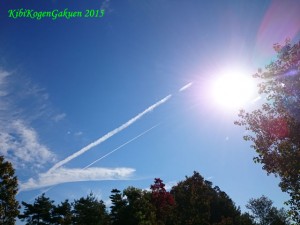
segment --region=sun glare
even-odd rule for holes
[[[237,108],[241,107],[246,104],[254,97],[255,89],[255,85],[253,79],[249,77],[249,73],[246,73],[240,70],[233,70],[235,71],[228,70],[230,71],[222,72],[220,75],[213,83],[212,94],[216,102],[224,107],[229,108]]]

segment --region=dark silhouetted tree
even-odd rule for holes
[[[109,219],[106,211],[106,207],[103,202],[102,200],[98,200],[91,192],[87,197],[83,198],[83,197],[78,200],[74,200],[73,219],[73,224],[80,225],[104,225],[108,224]]]
[[[211,182],[205,180],[198,172],[194,172],[193,176],[189,177],[182,181],[172,188],[171,193],[174,197],[176,205],[175,214],[179,225],[213,225],[238,224],[239,220],[240,212],[235,206],[231,199],[223,192],[217,187],[213,188]]]
[[[267,225],[270,223],[271,217],[270,219],[272,209],[273,205],[272,207],[273,202],[271,200],[264,196],[261,197],[256,199],[250,199],[247,205],[246,206],[252,213],[257,222],[261,225]]]
[[[69,202],[68,200],[63,201],[60,205],[54,206],[52,213],[52,223],[56,225],[71,225],[72,223],[72,206]]]
[[[264,196],[261,197],[256,199],[250,199],[246,207],[251,210],[252,214],[256,221],[260,225],[289,225],[290,223],[289,216],[286,210],[283,209],[283,208],[279,210],[275,207],[273,207],[273,201],[268,198]]]
[[[259,93],[265,101],[260,108],[248,113],[242,109],[239,114],[240,120],[234,123],[244,127],[251,132],[249,135],[244,136],[244,139],[253,143],[252,146],[258,154],[253,160],[257,163],[261,163],[268,174],[272,173],[281,179],[280,184],[281,190],[290,194],[290,200],[286,203],[290,205],[294,220],[300,224],[300,129],[300,42],[292,46],[288,39],[283,47],[278,44],[273,45],[277,53],[277,60],[271,63],[263,70],[259,69],[254,77],[258,79]]]
[[[114,189],[110,192],[112,193],[110,197],[112,203],[110,215],[112,225],[124,225],[128,224],[129,216],[126,212],[126,208],[128,203],[126,199],[124,199],[122,194],[121,191],[117,189]]]
[[[236,208],[235,204],[234,203],[231,199],[225,192],[221,191],[219,187],[215,186],[211,191],[211,197],[212,195],[210,206],[210,223],[213,224],[238,224],[239,219],[240,215],[240,210]]]
[[[0,155],[0,224],[11,225],[15,224],[16,218],[18,216],[19,212],[19,204],[15,197],[16,197],[18,184],[17,177],[13,174],[15,174],[14,168],[10,162],[4,161],[4,157]]]
[[[271,225],[290,225],[291,223],[290,216],[288,212],[288,211],[283,208],[282,208],[278,210],[277,208],[273,207],[270,217],[271,217]]]
[[[126,198],[128,202],[128,204],[126,208],[126,212],[128,216],[129,214],[129,219],[127,224],[136,225],[156,225],[158,224],[156,220],[155,209],[153,205],[151,203],[151,193],[133,187],[129,187],[123,191],[123,193]]]
[[[243,213],[243,215],[242,213],[238,219],[238,222],[235,224],[242,225],[256,225],[256,223],[254,221],[253,217],[248,213]]]
[[[176,212],[178,223],[181,225],[192,225],[196,224],[209,225],[210,219],[210,207],[211,195],[209,195],[210,189],[210,183],[208,186],[207,184],[202,176],[198,172],[194,172],[193,176],[189,177],[186,177],[186,180],[180,182],[175,186],[171,189],[171,193],[174,197],[176,204]]]
[[[26,221],[26,225],[36,225],[34,224],[41,225],[45,225],[52,224],[52,212],[54,207],[53,202],[53,201],[46,197],[45,198],[45,194],[42,194],[42,195],[36,198],[34,204],[30,204],[23,202],[22,203],[22,204],[25,208],[23,214],[19,215],[19,217],[22,221]]]

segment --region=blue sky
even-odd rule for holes
[[[300,26],[298,22],[299,1],[195,1],[171,1],[167,0],[147,1],[132,0],[128,1],[75,0],[71,2],[62,0],[46,0],[20,1],[12,0],[0,2],[0,123],[0,153],[13,162],[20,182],[21,191],[17,197],[20,201],[30,202],[39,194],[53,186],[46,194],[58,203],[67,198],[72,199],[81,197],[92,191],[106,201],[112,188],[124,189],[129,186],[148,188],[155,177],[159,177],[170,186],[197,171],[227,193],[242,209],[250,198],[266,195],[281,207],[288,196],[280,192],[277,179],[266,175],[260,165],[252,163],[254,152],[242,138],[245,130],[232,124],[237,117],[237,109],[216,104],[211,87],[224,68],[242,68],[248,76],[268,63],[275,56],[271,46],[277,42],[282,43],[288,36],[293,40],[299,39]],[[101,9],[106,9],[104,18],[43,19],[37,20],[25,18],[13,19],[8,17],[7,10],[23,8],[38,10],[68,9],[72,10]],[[252,101],[258,96],[254,97],[243,104],[245,108],[252,109],[259,105],[263,100]],[[85,169],[87,165],[104,156],[101,160]],[[192,84],[183,90],[178,91],[187,84]],[[127,144],[115,151],[120,145]]]

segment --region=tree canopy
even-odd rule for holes
[[[103,201],[102,200],[98,200],[93,194],[94,193],[90,193],[87,197],[83,197],[78,200],[74,200],[73,215],[73,224],[80,225],[104,225],[108,224],[108,215],[106,211],[106,207]]]
[[[213,187],[211,182],[204,179],[198,172],[194,172],[193,176],[189,177],[182,181],[172,188],[171,193],[174,197],[176,204],[175,214],[177,215],[177,220],[179,225],[190,224],[212,225],[231,224],[239,224],[240,210],[236,207],[234,203],[225,192],[221,191],[217,186]]]
[[[251,112],[247,112],[242,109],[239,114],[240,120],[235,122],[238,125],[243,126],[251,132],[243,138],[253,143],[252,148],[254,148],[258,155],[254,159],[254,161],[263,165],[263,169],[269,174],[273,174],[280,177],[280,186],[283,192],[287,192],[291,198],[287,203],[291,208],[291,212],[295,220],[300,224],[300,127],[300,42],[293,45],[287,39],[284,45],[275,44],[274,48],[277,53],[277,59],[266,66],[265,70],[259,69],[254,78],[258,79],[259,93],[265,100],[261,107]]]
[[[23,220],[21,221],[26,221],[26,225],[40,224],[41,225],[48,225],[52,224],[53,221],[52,214],[54,207],[54,201],[50,200],[50,198],[46,197],[44,193],[42,195],[36,198],[33,204],[25,203],[27,202],[21,202],[24,207],[24,213],[19,215],[19,219]]]
[[[18,189],[18,182],[17,177],[13,174],[15,174],[15,170],[10,162],[5,161],[3,156],[0,156],[0,224],[4,224],[9,225],[15,224],[16,218],[18,216],[19,212],[19,204],[15,197],[17,193]]]
[[[53,217],[53,224],[58,225],[71,225],[72,223],[72,204],[69,203],[69,200],[66,200],[60,204],[56,206],[54,204],[53,211],[52,215]]]

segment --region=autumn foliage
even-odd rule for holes
[[[239,114],[240,120],[235,122],[238,125],[243,126],[250,131],[243,139],[252,142],[252,146],[258,154],[253,161],[263,164],[263,168],[269,174],[273,174],[281,179],[280,186],[283,192],[287,192],[290,196],[290,200],[286,202],[291,208],[291,213],[296,221],[300,224],[300,127],[300,42],[292,45],[288,38],[284,45],[276,44],[273,47],[277,54],[277,60],[266,66],[265,70],[259,69],[257,73],[252,76],[258,80],[258,91],[263,101],[262,105],[257,109],[251,112],[247,112],[242,109]]]

